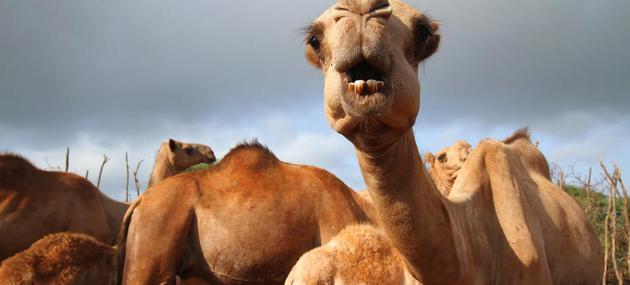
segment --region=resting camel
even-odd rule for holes
[[[58,233],[49,235],[34,243],[30,248],[3,261],[0,270],[0,283],[8,285],[57,284],[71,285],[98,284],[106,285],[116,284],[117,278],[114,249],[110,246],[100,242],[88,235],[71,233]]]
[[[402,256],[393,248],[382,230],[372,225],[350,225],[343,230],[328,243],[310,251],[303,255],[293,268],[285,282],[286,285],[329,284],[355,284],[372,285],[391,284],[404,285],[421,284],[406,271]]]
[[[407,269],[418,280],[426,284],[599,284],[602,271],[602,256],[598,239],[584,212],[572,198],[549,180],[547,161],[531,142],[521,140],[512,144],[491,140],[482,141],[464,163],[448,197],[442,195],[423,166],[412,129],[419,111],[420,95],[417,65],[436,51],[439,44],[438,25],[420,12],[398,0],[339,0],[310,26],[307,37],[307,59],[323,71],[325,113],[332,128],[350,141],[355,147],[361,170],[381,225],[392,245],[404,259]]]
[[[149,189],[133,204],[124,220],[119,243],[121,253],[120,262],[123,284],[174,284],[177,276],[184,280],[200,280],[212,284],[282,284],[294,264],[303,253],[328,241],[347,225],[359,223],[369,223],[373,215],[370,204],[330,173],[315,167],[290,164],[278,160],[272,152],[258,143],[236,145],[214,168],[172,177]]]
[[[127,204],[109,198],[86,179],[71,173],[39,170],[25,159],[15,154],[1,154],[0,159],[0,245],[0,261],[28,248],[31,244],[48,234],[67,231],[88,234],[107,244],[115,243],[123,216],[128,208]],[[153,172],[156,180],[178,173],[195,164],[213,161],[215,157],[208,146],[182,143],[171,140],[161,146],[156,159],[156,168]],[[170,152],[165,145],[172,145]],[[167,171],[161,171],[164,167]]]
[[[452,188],[454,182],[461,167],[472,151],[471,145],[465,141],[460,141],[452,145],[441,150],[435,155],[429,152],[425,156],[425,162],[429,164],[430,167],[428,171],[436,186],[443,195],[447,196]]]

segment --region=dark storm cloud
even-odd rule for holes
[[[321,104],[321,76],[304,62],[298,29],[309,22],[334,1],[104,1],[18,1],[0,0],[0,129],[36,146],[40,141],[63,145],[84,133],[130,140],[147,134],[168,133],[164,126],[171,122],[211,121],[218,124],[254,120],[279,104],[299,108],[311,104]],[[596,127],[608,120],[623,120],[630,101],[630,32],[629,2],[622,0],[603,1],[513,1],[486,0],[482,1],[410,1],[441,22],[443,41],[439,52],[422,67],[423,99],[421,122],[428,124],[473,120],[483,124],[532,125],[550,132],[557,130],[576,133],[565,124],[580,121]]]
[[[630,104],[630,32],[630,17],[626,16],[630,8],[630,2],[617,0],[601,2],[585,1],[510,1],[488,0],[484,1],[437,1],[423,2],[434,17],[441,22],[443,39],[440,51],[425,66],[424,79],[423,108],[429,120],[444,121],[455,121],[470,117],[491,125],[504,123],[527,124],[548,128],[559,125],[561,130],[572,125],[567,118],[585,116],[592,118],[595,125],[608,120],[622,120]],[[581,124],[585,128],[594,126]]]
[[[0,1],[0,10],[0,124],[19,129],[30,129],[45,137],[66,137],[84,131],[126,135],[151,131],[161,122],[197,120],[212,116],[229,122],[286,100],[300,101],[301,93],[318,88],[317,73],[303,63],[300,28],[315,17],[327,4],[311,3],[244,1],[109,1],[105,2],[81,1]]]

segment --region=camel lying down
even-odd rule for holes
[[[368,285],[391,284],[421,284],[410,275],[405,269],[402,257],[392,246],[382,230],[372,225],[352,225],[347,227],[326,244],[310,251],[300,258],[286,280],[284,285],[331,284],[359,284]]]
[[[115,261],[115,250],[109,246],[88,235],[72,233],[60,233],[49,235],[34,243],[30,248],[3,261],[0,270],[0,284],[9,285],[52,284],[74,285],[97,284],[101,285],[116,284],[117,276]]]

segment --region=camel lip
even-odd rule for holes
[[[345,76],[348,82],[354,82],[360,80],[367,81],[372,80],[386,82],[386,76],[384,71],[366,61],[367,60],[362,60],[349,69],[345,72]]]

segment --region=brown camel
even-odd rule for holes
[[[128,206],[108,198],[87,180],[77,175],[70,173],[47,171],[39,170],[25,159],[19,156],[10,154],[0,155],[0,245],[0,261],[28,248],[31,244],[48,234],[67,231],[88,234],[103,242],[112,244],[115,240],[122,218]]]
[[[572,198],[549,180],[545,158],[528,139],[519,139],[512,144],[491,140],[482,141],[464,164],[448,197],[442,196],[423,166],[412,130],[420,105],[418,70],[419,63],[434,53],[439,43],[438,25],[420,12],[398,0],[339,0],[310,26],[307,38],[307,59],[323,71],[325,111],[331,127],[351,141],[355,147],[361,169],[369,192],[383,228],[392,244],[404,258],[407,268],[414,277],[426,284],[598,284],[602,269],[602,256],[598,239],[584,212]]]
[[[157,153],[154,166],[151,175],[148,185],[150,187],[160,182],[169,177],[180,173],[192,166],[202,163],[206,163],[210,164],[215,162],[216,158],[212,149],[208,145],[179,142],[169,138],[169,141],[161,144]]]
[[[124,220],[119,245],[121,250],[120,263],[124,284],[174,284],[177,275],[183,280],[201,280],[213,284],[282,284],[294,264],[303,253],[326,242],[348,225],[363,222],[369,222],[371,213],[370,204],[361,198],[333,175],[319,168],[289,164],[280,161],[269,150],[257,143],[239,145],[232,150],[213,168],[192,173],[183,174],[170,178],[151,188],[132,206]]]
[[[67,231],[88,234],[109,245],[115,242],[123,216],[128,208],[127,204],[109,198],[86,179],[71,173],[39,170],[25,159],[17,155],[9,154],[0,154],[0,245],[0,261],[27,248],[34,242],[48,234]],[[214,157],[208,146],[182,143],[169,140],[174,147],[165,155],[162,145],[156,161],[156,167],[169,169],[169,171],[153,171],[160,174],[159,179],[172,175],[198,163],[214,161]],[[174,169],[171,165],[177,165]]]
[[[460,141],[452,145],[441,150],[435,155],[429,152],[425,156],[425,161],[429,166],[428,172],[441,193],[446,196],[449,194],[453,184],[463,164],[472,151],[471,145],[465,141]]]
[[[70,285],[99,284],[116,284],[117,274],[115,263],[115,252],[112,247],[100,242],[89,235],[69,233],[58,233],[49,235],[34,243],[30,248],[3,261],[0,270],[0,283],[7,285],[59,284]]]

